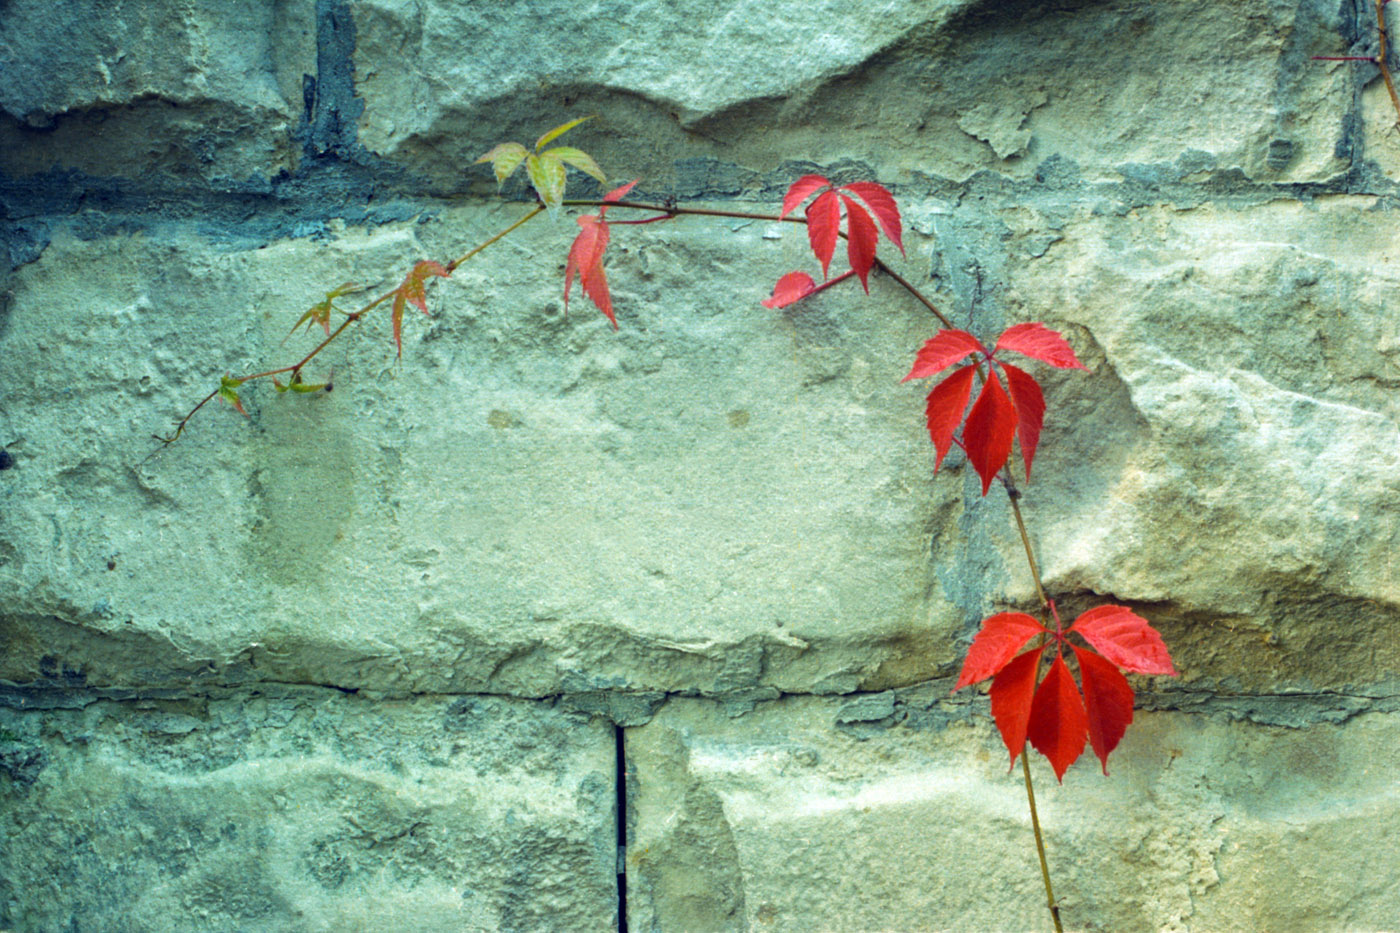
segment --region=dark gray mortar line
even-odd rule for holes
[[[103,687],[0,681],[0,707],[26,711],[82,708],[95,702],[144,702],[156,700],[215,699],[240,695],[272,695],[305,691],[332,691],[371,702],[420,697],[497,697],[560,706],[581,714],[600,717],[622,729],[643,725],[671,699],[693,699],[722,704],[734,701],[734,695],[708,694],[701,691],[631,691],[609,690],[544,694],[539,696],[483,691],[399,691],[312,682],[258,681],[235,684],[200,683],[171,687]],[[1249,704],[1287,707],[1298,714],[1279,724],[1298,726],[1337,723],[1366,712],[1389,713],[1400,712],[1400,693],[1382,692],[1380,683],[1374,693],[1332,690],[1224,693],[1207,689],[1137,690],[1136,710],[1253,719],[1265,714],[1250,709]],[[736,719],[755,707],[800,698],[814,698],[851,703],[867,697],[893,697],[894,704],[908,706],[908,696],[922,689],[940,687],[945,690],[954,681],[950,675],[889,689],[826,694],[780,691],[773,697],[740,698]],[[652,708],[643,718],[620,721],[599,704],[613,698],[640,700]],[[949,693],[930,698],[932,703],[956,709],[976,706],[983,694],[972,692],[958,696]]]

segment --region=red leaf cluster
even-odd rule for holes
[[[1087,738],[1107,775],[1107,760],[1133,719],[1134,692],[1119,668],[1129,672],[1177,676],[1162,636],[1147,622],[1123,606],[1105,605],[1085,612],[1065,631],[1051,602],[1056,628],[1052,631],[1026,613],[1006,612],[986,619],[970,647],[954,690],[993,677],[989,693],[993,717],[1014,764],[1027,741],[1049,760],[1059,780],[1084,749]],[[1063,650],[1067,642],[1079,665],[1082,695],[1064,659]],[[1045,677],[1037,684],[1041,658],[1053,643],[1056,654]],[[1036,635],[1048,636],[1044,645],[1016,654]],[[1097,653],[1066,641],[1070,633],[1079,634]]]
[[[843,212],[846,225],[847,257],[851,272],[857,276],[868,294],[868,274],[874,264],[880,230],[903,254],[901,218],[895,200],[888,190],[874,182],[856,182],[837,187],[823,176],[806,174],[793,183],[784,197],[780,218],[794,211],[809,197],[816,195],[805,211],[809,242],[826,278],[839,236]],[[771,297],[761,303],[768,308],[783,308],[847,276],[817,286],[806,273],[792,272],[780,279]]]
[[[1038,323],[1023,323],[1007,328],[990,352],[968,331],[944,329],[924,344],[904,381],[927,377],[977,354],[989,367],[981,392],[963,420],[980,360],[967,363],[937,384],[929,394],[926,411],[928,430],[937,452],[935,472],[954,443],[959,443],[982,481],[982,493],[985,497],[993,478],[1009,458],[1014,439],[1019,441],[1028,481],[1046,410],[1040,383],[1024,371],[996,357],[1002,351],[1018,352],[1059,368],[1086,369],[1076,357],[1072,348],[1058,333]],[[960,443],[953,439],[959,425],[964,426]],[[1007,381],[1004,389],[997,369]]]
[[[564,302],[566,314],[571,286],[576,273],[584,292],[611,322],[614,329],[618,327],[613,309],[603,264],[603,256],[611,236],[605,218],[608,205],[603,204],[596,215],[590,214],[578,217],[577,222],[581,229],[570,248],[565,271]],[[636,180],[607,193],[602,200],[608,202],[618,201],[636,185]]]
[[[392,314],[392,330],[399,357],[402,353],[401,340],[401,325],[406,304],[411,303],[427,314],[426,295],[426,276],[450,277],[450,272],[441,263],[430,260],[417,262],[400,285],[393,293]]]

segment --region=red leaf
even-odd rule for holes
[[[603,254],[609,241],[608,225],[596,215],[584,215],[576,218],[581,230],[571,247],[566,265],[564,299],[566,313],[570,288],[575,271],[577,271],[580,283],[585,293],[605,315],[617,330],[617,325],[611,302],[602,261]]]
[[[986,495],[993,478],[1006,462],[1011,450],[1017,422],[1016,411],[995,373],[989,373],[987,380],[968,416],[963,433],[963,442],[968,458],[982,480],[982,496]]]
[[[916,359],[908,375],[903,378],[904,382],[929,376],[961,360],[970,354],[984,351],[982,344],[970,333],[960,330],[941,329],[934,337],[925,342],[916,355]]]
[[[780,218],[795,210],[807,197],[820,188],[830,186],[830,182],[822,176],[809,174],[801,177],[792,184],[784,198]]]
[[[629,183],[614,189],[605,194],[602,200],[605,202],[614,202],[618,201],[623,197],[638,183],[639,178]],[[605,214],[610,204],[606,203],[599,207],[598,218],[601,220]]]
[[[998,613],[985,620],[970,646],[954,691],[992,676],[1002,669],[1031,638],[1047,631],[1038,621],[1028,614],[1016,612]]]
[[[1133,718],[1134,693],[1126,678],[1108,661],[1094,653],[1071,645],[1079,665],[1087,718],[1088,736],[1095,753],[1102,763],[1103,773],[1107,776],[1107,760],[1110,753],[1115,749]]]
[[[1028,481],[1030,477],[1032,463],[1042,428],[1045,405],[1043,393],[1037,381],[1024,371],[1002,361],[1001,366],[1007,377],[1009,391],[1016,411],[1017,423],[1017,433]]]
[[[841,199],[847,210],[848,260],[851,267],[856,273],[868,295],[868,273],[875,260],[878,236],[876,225],[867,212],[857,202],[842,194]]]
[[[772,296],[768,299],[761,302],[762,305],[771,309],[779,309],[792,304],[812,293],[816,287],[812,278],[806,272],[796,271],[784,275],[775,285]]]
[[[411,303],[427,314],[425,278],[429,275],[447,278],[450,274],[442,264],[431,260],[424,260],[415,264],[395,292],[391,310],[393,336],[400,356],[402,351],[401,342],[401,332],[402,318],[406,303]]]
[[[817,197],[808,207],[806,212],[809,241],[816,257],[822,266],[824,278],[828,277],[828,269],[838,237],[840,218],[840,203],[835,191],[828,190]]]
[[[951,448],[954,431],[961,422],[970,396],[973,377],[975,370],[971,365],[959,369],[938,384],[929,394],[926,409],[927,425],[931,439],[937,450],[935,472],[939,469],[942,461]]]
[[[1026,735],[1032,745],[1048,759],[1060,782],[1069,766],[1080,756],[1086,743],[1087,725],[1085,710],[1076,685],[1062,656],[1058,654],[1036,692],[1031,705]]]
[[[1003,349],[1021,353],[1060,368],[1070,368],[1087,369],[1076,357],[1073,350],[1060,334],[1039,323],[1033,322],[1014,325],[1002,333],[993,352]]]
[[[1025,746],[1041,650],[1034,649],[1018,656],[1003,667],[995,676],[989,692],[992,715],[1010,755],[1011,766]]]
[[[900,215],[893,196],[882,186],[873,182],[856,182],[843,186],[841,190],[852,192],[862,199],[875,215],[886,236],[904,254],[902,243],[902,228]]]
[[[1094,608],[1080,615],[1068,631],[1078,633],[1106,659],[1126,671],[1148,674],[1177,675],[1164,642],[1158,632],[1144,619],[1122,606],[1108,605]]]

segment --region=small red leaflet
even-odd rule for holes
[[[566,313],[571,285],[576,273],[584,292],[611,322],[614,329],[618,327],[613,309],[603,264],[603,256],[610,238],[609,228],[604,218],[609,206],[604,203],[595,214],[582,215],[576,219],[581,229],[570,249],[565,269],[564,303]],[[618,201],[637,184],[635,180],[607,193],[603,199],[606,203]]]
[[[1056,629],[1048,629],[1027,613],[1003,612],[986,619],[971,644],[954,691],[992,677],[989,694],[993,716],[1013,765],[1028,741],[1049,760],[1059,780],[1082,752],[1087,738],[1107,775],[1107,760],[1133,719],[1134,693],[1120,670],[1138,673],[1177,676],[1163,639],[1151,625],[1125,607],[1113,605],[1100,606],[1084,613],[1065,631],[1053,602],[1049,603]],[[1064,659],[1065,645],[1071,648],[1079,667],[1082,695]],[[1043,654],[1054,644],[1055,656],[1043,680],[1036,682]],[[1095,652],[1067,642],[1068,634],[1079,634]],[[1017,655],[1021,648],[1038,635],[1046,637],[1043,644]]]
[[[805,211],[809,242],[826,278],[839,236],[843,209],[846,219],[847,257],[850,267],[868,294],[868,275],[875,262],[879,230],[903,253],[901,219],[895,200],[888,190],[874,182],[856,182],[838,187],[820,175],[804,175],[792,184],[784,197],[780,218],[796,210],[808,197],[817,194]],[[765,306],[780,307],[798,299],[794,298],[781,304],[769,304],[780,299],[777,289]],[[784,282],[797,273],[790,273]]]
[[[1007,328],[991,351],[966,330],[944,329],[923,344],[905,381],[931,376],[974,355],[981,357],[962,366],[934,386],[928,397],[926,412],[928,430],[936,451],[935,472],[954,443],[958,426],[963,425],[961,445],[982,481],[982,494],[986,496],[992,480],[1007,462],[1015,439],[1019,442],[1028,481],[1042,426],[1046,403],[1040,385],[1028,373],[996,357],[1003,351],[1018,352],[1059,368],[1085,369],[1063,337],[1039,323],[1023,323]],[[964,419],[976,369],[982,360],[989,368],[981,391]],[[997,368],[1007,380],[1004,389]]]
[[[450,277],[450,273],[441,263],[430,260],[417,262],[400,285],[393,293],[392,314],[392,330],[399,356],[402,356],[401,335],[402,319],[406,303],[411,303],[427,314],[426,293],[426,276]]]

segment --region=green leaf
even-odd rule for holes
[[[547,156],[553,155],[564,162],[590,175],[603,184],[607,183],[606,177],[592,157],[580,150],[572,147],[553,147],[542,155]]]
[[[328,337],[330,333],[330,315],[334,307],[333,303],[335,299],[358,290],[354,283],[346,282],[325,294],[324,300],[314,305],[301,316],[290,331],[288,337],[304,324],[309,328],[312,323],[320,324]],[[287,338],[283,339],[284,344]]]
[[[244,381],[226,375],[221,378],[221,383],[218,392],[219,397],[229,403],[241,414],[247,417],[236,389]]]
[[[547,209],[553,214],[557,211],[563,199],[566,183],[566,169],[559,157],[547,152],[538,156],[529,155],[527,159],[527,169],[532,185]]]
[[[289,391],[296,393],[310,393],[318,391],[326,387],[327,383],[309,384],[302,382],[300,373],[295,373],[288,384],[283,384],[274,377],[273,381],[275,389],[278,393],[285,393]]]
[[[592,119],[592,115],[575,119],[559,126],[549,131],[540,137],[535,146],[536,152],[539,152],[543,146],[567,132],[569,130],[587,120]]]
[[[476,164],[488,161],[492,163],[493,171],[499,186],[509,177],[526,157],[528,153],[524,146],[518,143],[501,143],[487,153],[476,160]]]

